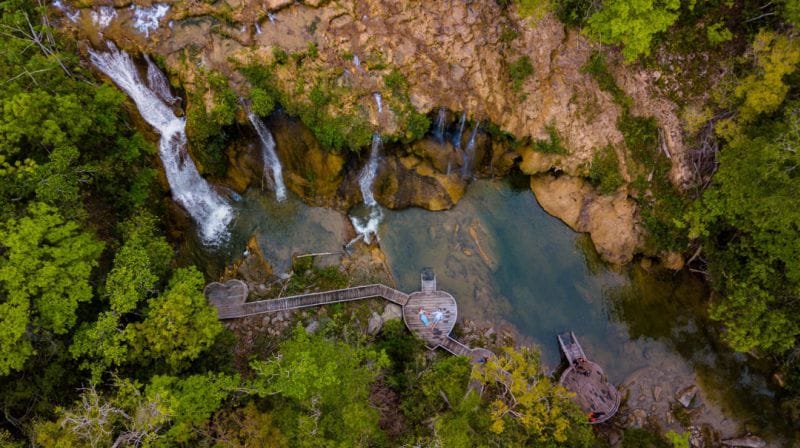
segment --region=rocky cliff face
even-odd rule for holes
[[[237,94],[247,96],[250,87],[241,73],[241,66],[273,64],[274,86],[300,105],[312,96],[312,86],[327,85],[337,100],[323,107],[329,117],[352,117],[401,142],[409,136],[410,108],[433,115],[439,108],[465,112],[470,120],[487,122],[523,141],[542,140],[555,131],[567,152],[561,154],[541,154],[524,145],[517,149],[524,173],[537,176],[531,186],[544,207],[576,230],[590,232],[603,258],[616,263],[626,263],[641,246],[635,205],[627,196],[627,185],[606,198],[580,182],[598,149],[614,146],[623,179],[630,183],[629,158],[617,125],[622,110],[583,68],[597,45],[548,16],[534,23],[521,20],[513,9],[502,10],[494,0],[418,2],[378,0],[305,1],[301,3],[279,0],[224,0],[211,4],[194,0],[174,0],[161,3],[98,0],[76,2],[67,7],[82,10],[75,23],[63,18],[64,27],[97,46],[107,39],[132,52],[144,52],[160,56],[174,84],[187,92],[186,98],[210,110],[219,102],[213,91],[200,89],[211,73],[223,74]],[[456,177],[447,175],[442,153],[428,148],[420,152],[418,143],[386,155],[376,197],[388,207],[423,206],[434,210],[452,207],[462,195],[466,185]],[[341,192],[348,164],[344,155],[330,154],[308,139],[308,132],[276,132],[277,149],[286,166],[288,187],[315,202],[333,203],[332,196]],[[633,101],[632,113],[654,116],[663,136],[664,149],[671,157],[671,179],[677,186],[687,180],[681,129],[673,103],[650,94],[653,75],[619,65],[611,70],[618,84]],[[484,164],[500,164],[501,173],[508,169],[516,156],[503,148],[489,146],[480,159]],[[242,178],[259,174],[229,153],[231,167],[241,177],[231,183],[240,188],[253,182]],[[513,83],[511,66],[528,57],[533,72]],[[113,19],[105,23],[93,16],[101,6],[113,12]],[[294,135],[305,135],[302,152],[286,142]],[[142,28],[142,11],[162,12]],[[276,66],[276,48],[286,52],[290,60]],[[555,206],[564,197],[573,198],[581,207]],[[400,88],[388,81],[388,76],[400,73],[405,82]],[[382,93],[384,107],[379,111],[373,93]],[[568,178],[556,179],[551,173],[566,174]]]

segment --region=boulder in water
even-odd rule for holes
[[[676,392],[675,397],[678,402],[685,408],[689,408],[698,392],[698,389],[696,385],[692,385],[679,390]]]
[[[402,157],[392,156],[384,159],[381,169],[374,183],[375,196],[382,205],[392,209],[401,209],[411,207],[418,207],[433,211],[444,210],[451,208],[460,200],[466,190],[466,183],[457,172],[447,175],[436,170],[429,161],[423,160],[416,156],[406,156]]]
[[[566,175],[559,176],[541,175],[531,177],[531,188],[542,208],[550,214],[560,219],[575,231],[588,232],[598,252],[603,259],[614,264],[625,264],[631,261],[633,256],[640,247],[639,231],[636,221],[636,205],[624,192],[612,196],[600,195],[583,179]]]
[[[743,437],[723,440],[721,441],[722,445],[730,447],[751,448],[763,448],[767,446],[766,441],[756,436],[752,435],[748,435]]]

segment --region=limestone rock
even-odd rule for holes
[[[265,0],[264,5],[267,10],[274,11],[281,9],[294,3],[294,0]]]
[[[388,303],[383,312],[380,316],[383,322],[395,319],[402,319],[402,306],[392,303]]]
[[[675,395],[676,400],[684,407],[689,409],[698,391],[697,385],[692,385],[679,390]]]
[[[377,312],[373,312],[368,322],[367,333],[371,335],[377,334],[381,329],[383,325],[383,320],[381,316]]]
[[[752,435],[748,435],[748,436],[737,438],[723,440],[721,441],[722,445],[730,447],[753,448],[763,448],[767,446],[766,441],[756,436]]]
[[[667,252],[661,256],[661,263],[664,268],[675,271],[681,270],[684,266],[685,262],[683,256],[678,252]]]
[[[628,198],[624,192],[612,196],[600,195],[586,182],[580,178],[564,175],[557,177],[549,175],[531,177],[531,187],[539,203],[545,211],[561,220],[574,230],[582,232],[588,232],[600,256],[606,261],[617,264],[624,264],[631,261],[640,244],[638,228],[636,222],[636,207],[634,202]]]
[[[380,168],[374,184],[375,195],[379,203],[389,208],[398,209],[410,207],[419,207],[434,211],[449,209],[455,205],[462,197],[466,188],[466,182],[456,173],[447,175],[435,169],[430,162],[413,155],[387,157]]]
[[[266,123],[271,130],[276,143],[276,151],[283,167],[284,179],[288,188],[311,203],[326,205],[332,200],[344,178],[344,171],[345,159],[342,155],[323,149],[309,129],[298,120],[276,113]]]
[[[241,278],[249,284],[261,284],[265,282],[268,277],[272,275],[272,267],[266,259],[255,235],[252,235],[248,241],[245,256],[241,263],[237,269],[237,276]]]

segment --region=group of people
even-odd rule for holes
[[[444,312],[440,307],[431,313],[431,317],[429,318],[427,313],[421,306],[419,309],[419,318],[422,323],[426,328],[430,328],[436,334],[438,324],[443,321],[445,316]]]

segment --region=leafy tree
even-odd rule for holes
[[[343,446],[367,446],[380,438],[377,413],[369,404],[370,387],[381,370],[389,364],[385,355],[371,350],[325,339],[319,335],[309,335],[299,326],[294,329],[294,336],[280,345],[280,355],[267,361],[252,361],[251,366],[257,375],[251,387],[261,396],[280,396],[290,408],[284,410],[287,419],[285,431],[294,441],[292,446],[326,446],[336,444]]]
[[[234,448],[261,447],[288,448],[290,443],[277,426],[272,413],[260,411],[252,401],[245,406],[234,410],[223,410],[218,413],[213,420],[213,429],[215,433],[215,439],[226,447]]]
[[[172,256],[172,249],[163,237],[157,234],[155,218],[146,212],[132,218],[122,226],[125,243],[116,253],[113,267],[106,278],[105,293],[109,303],[109,308],[99,314],[96,322],[84,324],[77,333],[70,351],[75,358],[83,359],[82,367],[89,368],[95,381],[112,365],[118,366],[128,360],[128,346],[132,331],[125,331],[123,320],[127,314],[135,311],[141,302],[154,292],[156,285],[165,274]]]
[[[0,229],[0,316],[3,322],[0,332],[0,374],[5,375],[14,370],[20,370],[29,356],[34,353],[33,338],[48,333],[59,335],[67,333],[76,323],[78,304],[89,301],[93,296],[90,277],[104,246],[90,233],[82,232],[78,224],[64,219],[53,207],[40,203],[34,203],[29,208],[29,216],[6,221]]]
[[[490,404],[491,422],[490,431],[498,435],[506,435],[515,440],[513,444],[553,446],[564,445],[574,447],[591,446],[593,436],[582,412],[571,400],[572,394],[560,385],[554,384],[540,372],[538,352],[525,348],[519,349],[507,348],[500,356],[488,360],[482,368],[473,370],[472,378],[487,388]]]
[[[736,350],[745,351],[757,348],[779,354],[793,346],[800,331],[800,322],[797,318],[797,298],[800,294],[800,242],[797,237],[800,218],[800,202],[796,193],[800,188],[800,180],[795,173],[800,161],[800,104],[793,103],[787,106],[780,121],[752,127],[747,134],[736,136],[721,153],[720,166],[713,184],[687,216],[692,237],[704,237],[710,262],[710,269],[715,285],[722,294],[714,304],[711,315],[727,325],[726,339]]]
[[[197,428],[206,425],[211,417],[221,406],[223,402],[236,387],[239,383],[238,377],[221,374],[207,373],[199,375],[193,375],[183,378],[167,376],[155,376],[147,387],[146,395],[151,402],[161,403],[165,408],[166,413],[171,419],[171,428],[166,432],[165,437],[180,443],[185,443],[197,438]]]
[[[163,293],[149,302],[149,307],[142,322],[133,324],[128,328],[132,333],[133,346],[138,354],[146,358],[166,361],[167,365],[174,369],[184,366],[187,362],[195,359],[213,344],[216,338],[224,329],[217,317],[216,309],[207,303],[202,291],[204,280],[202,275],[195,267],[177,269],[173,274],[168,286]]]
[[[739,125],[750,123],[760,114],[772,112],[778,109],[783,102],[790,89],[785,78],[796,71],[800,62],[800,47],[795,39],[769,31],[763,30],[756,35],[752,47],[752,52],[755,69],[753,73],[740,80],[734,91],[734,97],[742,102],[738,108],[739,114],[738,119]],[[734,132],[723,132],[724,136],[731,138],[735,136]]]
[[[654,36],[670,27],[677,19],[680,6],[680,0],[604,0],[602,9],[591,16],[588,20],[588,34],[595,36],[603,43],[623,46],[623,54],[626,61],[631,62],[641,55],[648,55]]]

